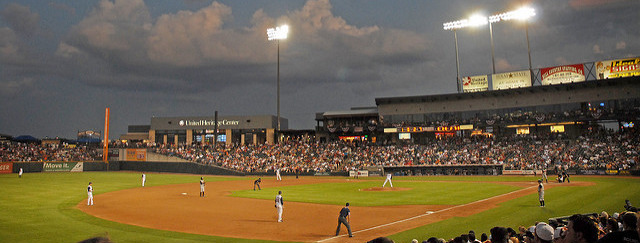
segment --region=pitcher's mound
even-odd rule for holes
[[[410,190],[413,188],[408,188],[390,187],[383,187],[385,188],[379,187],[370,187],[372,188],[361,189],[364,191],[403,191]]]

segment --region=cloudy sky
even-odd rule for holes
[[[290,25],[289,39],[280,42],[281,116],[289,119],[289,127],[295,129],[313,129],[315,112],[347,110],[353,107],[374,107],[375,98],[456,93],[455,46],[453,32],[443,30],[443,23],[468,17],[475,12],[489,15],[515,9],[528,2],[538,12],[528,25],[533,68],[590,62],[601,60],[640,56],[640,1],[634,0],[490,0],[484,1],[450,0],[445,1],[415,0],[218,0],[91,0],[83,1],[45,0],[0,0],[0,134],[74,138],[77,131],[103,129],[105,107],[111,108],[111,139],[127,132],[127,126],[149,124],[152,116],[211,116],[217,110],[221,116],[276,114],[277,44],[267,41],[266,29],[283,24]],[[497,73],[528,69],[527,43],[523,24],[513,21],[496,23],[493,27]],[[458,30],[461,77],[492,73],[489,27]]]

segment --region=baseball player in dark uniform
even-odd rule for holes
[[[338,236],[340,231],[341,224],[344,224],[346,227],[348,231],[349,235],[349,237],[352,237],[352,233],[349,222],[350,222],[350,216],[349,203],[346,203],[346,206],[341,209],[338,219],[338,225],[336,231],[336,236]]]
[[[254,186],[253,190],[255,191],[257,185],[259,191],[260,190],[262,189],[260,188],[261,178],[258,178],[258,179],[254,181]]]

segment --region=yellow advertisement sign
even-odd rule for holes
[[[126,160],[129,161],[146,161],[147,156],[147,152],[146,149],[126,149]]]
[[[635,57],[637,58],[619,59],[615,60],[599,61],[595,63],[596,71],[597,75],[597,79],[601,79],[618,78],[636,76],[640,76],[640,57]]]

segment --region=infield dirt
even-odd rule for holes
[[[462,217],[475,214],[496,207],[500,203],[536,192],[536,182],[496,182],[523,187],[518,191],[462,205],[417,205],[366,207],[351,206],[351,226],[354,233],[354,238],[348,238],[346,228],[342,226],[340,236],[335,237],[338,213],[343,206],[290,202],[285,201],[283,217],[284,222],[278,223],[273,200],[242,198],[228,196],[231,191],[250,189],[251,182],[245,181],[222,181],[220,182],[207,182],[206,197],[199,197],[199,183],[194,183],[129,189],[101,194],[94,196],[95,205],[87,206],[85,201],[80,201],[76,207],[88,214],[107,220],[144,227],[171,231],[236,238],[282,241],[315,242],[362,242],[381,236],[386,236],[453,217]],[[270,179],[263,180],[263,188],[268,187],[337,182],[357,183],[357,181],[342,179],[318,179],[311,177],[304,177],[299,179],[285,178],[281,182]],[[550,183],[544,185],[548,188],[556,186],[583,186],[587,184],[578,182],[567,184]],[[405,188],[391,189],[384,190],[401,190]]]

